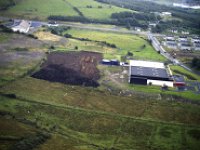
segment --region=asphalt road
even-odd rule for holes
[[[152,41],[152,45],[155,49],[155,50],[159,52],[159,50],[161,55],[162,55],[169,60],[175,64],[180,66],[191,72],[193,71],[178,60],[173,57],[168,53],[167,53],[160,43],[157,39],[153,34],[149,32],[148,34],[148,38]]]

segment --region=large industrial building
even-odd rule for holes
[[[164,63],[147,61],[133,60],[130,61],[129,76],[129,82],[135,84],[149,85],[153,85],[164,86],[173,87],[173,80],[171,77],[171,75],[170,70],[169,70],[165,67]]]

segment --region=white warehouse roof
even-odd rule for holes
[[[164,69],[165,67],[164,63],[156,62],[148,61],[134,60],[130,60],[130,66],[142,67],[153,68],[160,68]]]

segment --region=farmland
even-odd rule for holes
[[[85,17],[95,19],[109,19],[112,13],[115,12],[130,11],[127,9],[125,9],[114,6],[110,6],[106,4],[102,4],[94,1],[92,0],[83,0],[85,1],[77,0],[72,0],[74,1],[68,0],[25,0],[20,0],[16,5],[11,7],[7,10],[2,12],[4,15],[9,16],[13,16],[26,18],[33,19],[46,20],[50,15],[71,16],[77,16],[81,15],[73,8],[77,8]],[[92,8],[87,8],[87,6],[92,6]],[[99,9],[98,6],[102,6]]]
[[[44,52],[46,48],[49,45],[39,40],[33,39],[24,35],[9,33],[7,33],[0,31],[0,40],[1,38],[0,45],[0,85],[1,85],[9,81],[11,81],[17,78],[22,77],[31,72],[35,69],[37,69],[39,65],[40,65],[45,57]]]
[[[111,54],[113,55],[105,54],[106,59],[107,58],[111,58],[116,57],[114,58],[120,59],[121,54],[122,55],[126,55],[128,51],[129,52],[132,52],[135,57],[135,59],[145,59],[150,60],[165,61],[165,58],[157,53],[153,48],[143,37],[139,37],[134,35],[128,35],[124,34],[110,33],[94,31],[87,30],[72,29],[67,31],[67,33],[71,34],[74,37],[82,38],[86,38],[92,40],[105,41],[109,43],[114,44],[117,46],[117,51],[115,55]],[[145,44],[146,45],[145,48],[143,48],[141,47]]]
[[[122,62],[128,62],[132,59],[148,60],[168,63],[167,59],[154,50],[150,42],[145,35],[126,34],[87,29],[78,29],[74,27],[70,27],[58,25],[53,25],[49,23],[48,26],[43,26],[34,30],[28,34],[15,33],[11,32],[7,33],[2,29],[0,32],[0,149],[5,150],[101,150],[198,150],[200,146],[200,100],[197,86],[191,91],[179,91],[175,88],[163,88],[152,85],[147,86],[141,85],[133,85],[128,83],[129,71],[129,67],[125,65],[120,66],[104,65],[101,62],[103,58],[108,59],[116,59]],[[51,15],[88,18],[92,20],[109,20],[112,13],[131,11],[109,4],[105,4],[92,0],[16,0],[14,4],[6,9],[0,11],[3,15],[8,16],[40,20],[46,20]],[[187,82],[199,81],[200,77],[177,66],[171,65],[170,67],[173,73],[184,75]],[[120,28],[116,26],[99,24],[97,25],[87,25],[93,27],[103,27],[111,29],[114,28],[119,31],[128,29]],[[4,1],[6,5],[14,0]]]

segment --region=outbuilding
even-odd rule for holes
[[[173,80],[170,76],[170,71],[168,71],[164,64],[164,63],[148,61],[132,60],[130,61],[129,76],[129,83],[134,84],[151,85],[164,86],[173,87]]]

